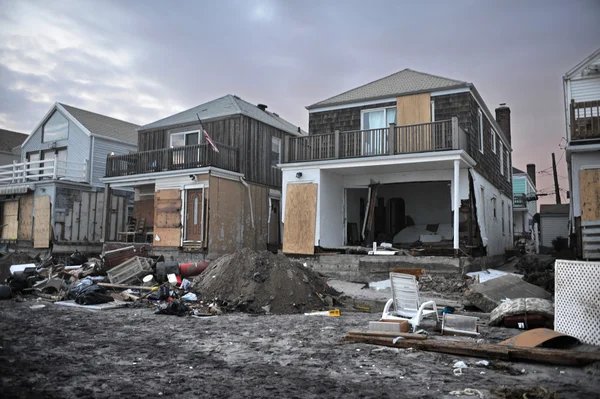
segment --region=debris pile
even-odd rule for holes
[[[205,301],[214,301],[228,310],[237,310],[253,313],[282,314],[301,313],[319,309],[325,309],[333,306],[339,293],[327,285],[324,279],[313,271],[290,259],[283,255],[275,255],[267,251],[256,251],[246,248],[231,254],[225,255],[213,262],[206,271],[194,280],[193,285],[195,292]]]
[[[553,294],[555,285],[554,278],[554,263],[556,259],[552,256],[548,255],[526,255],[521,257],[515,267],[518,271],[524,275],[523,280],[529,283],[537,286]]]
[[[455,273],[448,274],[440,273],[434,273],[430,274],[423,274],[419,279],[419,286],[421,291],[428,291],[447,294],[452,293],[464,293],[469,287],[473,280],[469,278],[465,278]]]

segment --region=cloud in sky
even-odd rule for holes
[[[524,169],[526,163],[536,163],[541,170],[550,165],[550,152],[560,153],[559,143],[565,134],[561,76],[600,46],[600,4],[597,0],[559,1],[506,1],[498,3],[463,0],[456,2],[360,1],[294,2],[282,0],[247,0],[173,2],[169,1],[7,1],[0,3],[0,127],[29,133],[55,100],[140,124],[144,124],[226,94],[236,94],[252,103],[264,103],[290,121],[306,129],[309,120],[305,106],[405,68],[409,68],[474,83],[491,109],[505,101],[512,109],[514,166]],[[539,176],[539,188],[553,184],[548,176]],[[559,166],[561,176],[566,176],[564,157]]]

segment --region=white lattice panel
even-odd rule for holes
[[[556,260],[555,265],[555,330],[575,337],[586,344],[600,345],[600,262],[571,261],[565,260]]]

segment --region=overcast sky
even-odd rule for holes
[[[55,101],[141,124],[145,124],[229,93],[253,103],[264,103],[287,120],[306,129],[309,115],[303,107],[405,68],[409,68],[474,83],[491,110],[505,101],[512,109],[513,164],[523,170],[527,163],[537,163],[539,171],[551,166],[551,151],[561,158],[563,151],[558,147],[565,133],[561,76],[600,46],[600,0],[540,1],[420,1],[324,1],[242,0],[232,1],[32,1],[0,0],[0,128],[30,133]],[[552,189],[552,180],[548,174],[538,177],[538,189]],[[559,164],[559,176],[566,177],[566,164],[563,156]],[[566,178],[559,183],[566,189]]]

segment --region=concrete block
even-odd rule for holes
[[[522,280],[521,277],[513,275],[506,275],[478,284],[472,285],[466,299],[473,305],[486,312],[490,312],[502,303],[503,299],[533,298],[550,299],[552,295],[541,288]]]

